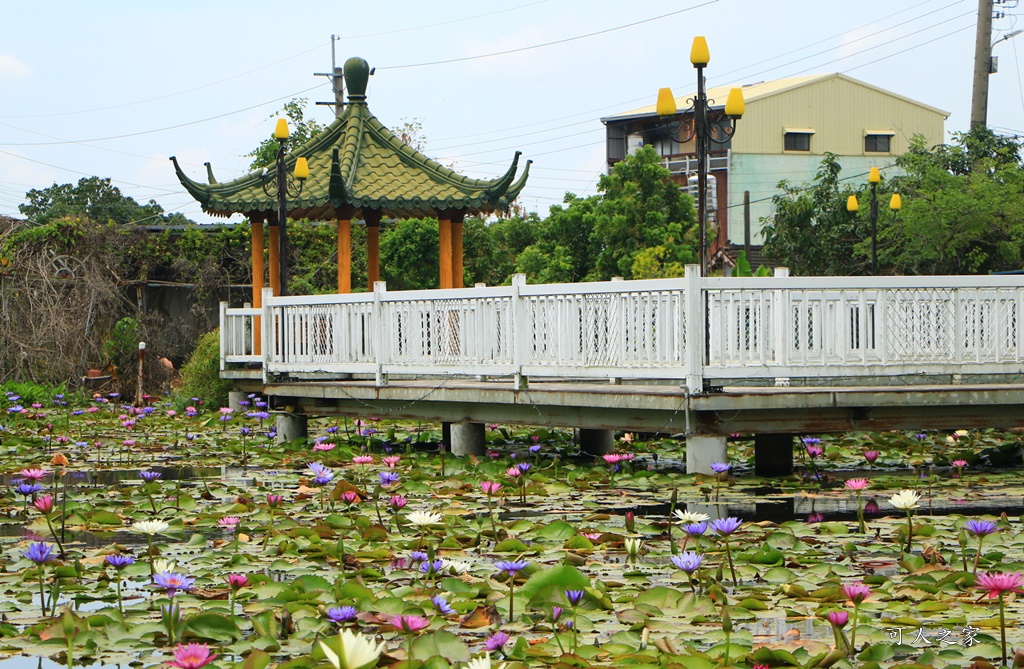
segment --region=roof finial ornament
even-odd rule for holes
[[[354,57],[348,59],[344,65],[344,76],[349,92],[349,98],[350,102],[363,102],[366,98],[366,89],[371,70],[368,63],[364,58]]]

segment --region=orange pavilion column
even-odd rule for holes
[[[460,212],[452,216],[451,225],[452,267],[452,288],[463,288],[463,227],[464,213]]]
[[[378,210],[364,211],[363,215],[366,224],[367,238],[367,267],[368,291],[373,293],[374,283],[380,280],[379,237],[379,229],[382,216],[382,212]]]
[[[342,294],[351,293],[351,219],[337,219],[337,250],[338,256],[337,279],[337,293]]]
[[[251,240],[252,278],[252,306],[257,309],[262,307],[262,292],[264,285],[264,238],[263,229],[264,219],[262,215],[257,214],[250,216]],[[261,317],[256,315],[254,325],[254,355],[261,355]]]
[[[279,250],[279,232],[276,213],[271,213],[268,218],[270,224],[268,229],[269,239],[269,275],[270,285],[274,296],[280,295],[280,273]]]
[[[445,289],[452,288],[452,225],[451,214],[447,212],[439,212],[439,258],[440,288]]]

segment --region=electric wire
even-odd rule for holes
[[[484,54],[434,61],[409,64],[377,67],[380,70],[404,69],[455,63],[488,58],[522,52],[575,41],[614,32],[677,15],[716,3],[720,0],[707,0],[699,4],[657,16],[618,26],[585,34],[534,45]]]

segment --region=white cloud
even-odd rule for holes
[[[10,54],[0,53],[0,80],[12,80],[27,77],[31,72],[30,67]]]

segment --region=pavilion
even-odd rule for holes
[[[307,160],[308,174],[299,193],[287,196],[287,218],[337,222],[337,292],[351,293],[351,221],[363,219],[367,229],[368,290],[379,280],[379,227],[383,218],[436,217],[439,223],[440,288],[459,288],[463,286],[463,219],[468,215],[505,211],[527,183],[530,160],[517,180],[518,151],[505,174],[491,181],[467,178],[421,154],[390,132],[369,110],[366,101],[366,89],[371,70],[364,58],[350,58],[343,67],[349,93],[344,110],[325,130],[284,157],[289,174],[301,157]],[[252,300],[254,307],[261,307],[264,271],[264,222],[269,223],[269,279],[274,295],[280,295],[281,285],[278,256],[282,243],[278,198],[270,187],[277,188],[275,166],[271,165],[224,184],[217,181],[208,162],[208,184],[194,181],[184,174],[176,159],[172,157],[178,178],[187,191],[200,202],[205,213],[226,217],[239,213],[247,217],[251,225],[253,281]]]

